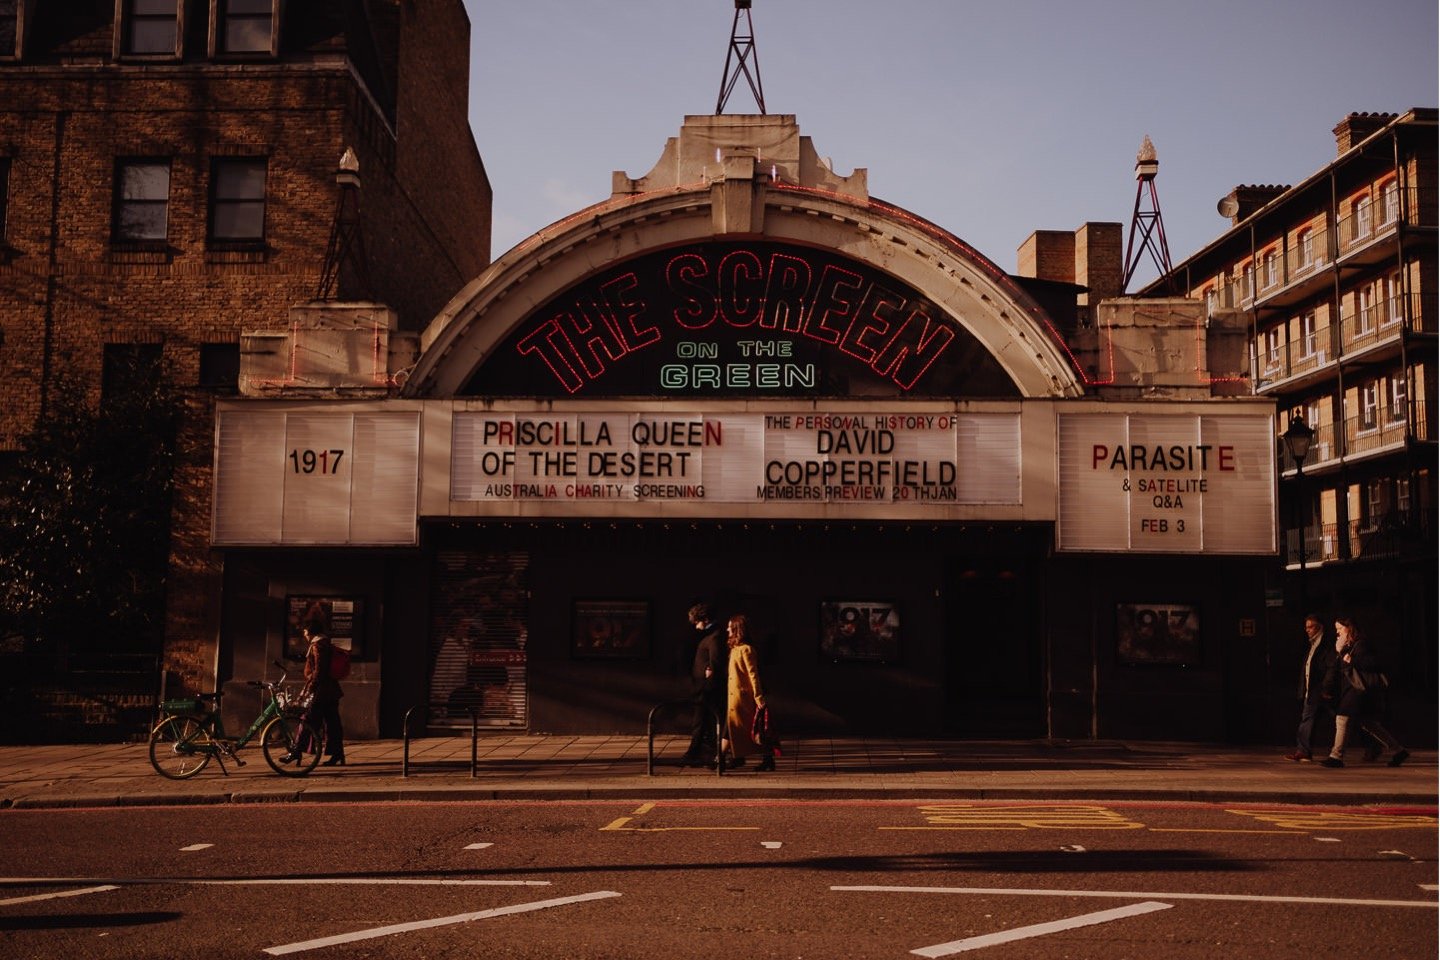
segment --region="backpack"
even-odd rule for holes
[[[346,680],[350,674],[352,655],[351,651],[332,645],[330,656],[330,676],[337,681]]]

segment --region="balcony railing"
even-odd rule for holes
[[[1393,405],[1381,404],[1371,410],[1346,419],[1346,455],[1353,455],[1372,452],[1397,447],[1403,447],[1410,433],[1406,420],[1406,409],[1397,410]],[[1429,439],[1424,404],[1417,402],[1414,435],[1419,440]]]
[[[1332,343],[1331,327],[1324,325],[1311,332],[1281,343],[1272,351],[1262,338],[1260,346],[1261,353],[1257,360],[1256,382],[1282,380],[1318,369],[1335,359]]]
[[[1353,521],[1343,525],[1331,523],[1303,527],[1304,565],[1309,566],[1348,559],[1367,560],[1433,556],[1436,550],[1435,535],[1428,511],[1399,509],[1369,519]],[[1288,527],[1284,532],[1285,560],[1287,567],[1298,568],[1301,562],[1301,531]]]
[[[1412,332],[1433,332],[1436,325],[1434,318],[1423,316],[1419,294],[1412,294],[1407,297],[1397,295],[1357,308],[1352,301],[1342,307],[1341,316],[1342,341],[1349,352],[1394,338],[1406,329]]]
[[[1358,216],[1353,209],[1345,212],[1336,223],[1336,248],[1342,257],[1371,243],[1392,234],[1403,219],[1406,226],[1436,226],[1435,199],[1436,195],[1433,189],[1404,188],[1396,192],[1392,205],[1383,194],[1375,193],[1367,212]]]

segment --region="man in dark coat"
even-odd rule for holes
[[[721,628],[715,623],[707,604],[701,602],[690,608],[686,617],[699,636],[691,669],[694,688],[695,718],[692,727],[690,744],[682,759],[686,763],[713,762],[717,752],[716,733],[718,718],[724,717],[727,677],[728,648]]]
[[[1298,728],[1295,751],[1286,755],[1286,759],[1298,762],[1311,760],[1314,728],[1318,719],[1325,715],[1334,717],[1333,704],[1324,697],[1325,676],[1335,658],[1333,646],[1325,640],[1323,621],[1315,614],[1306,615],[1304,626],[1308,644],[1308,650],[1300,675],[1297,691],[1298,698],[1301,702],[1301,717]]]

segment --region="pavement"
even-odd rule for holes
[[[1343,770],[1284,759],[1284,748],[1160,742],[1074,741],[988,741],[817,737],[786,740],[775,772],[757,772],[754,764],[724,772],[679,764],[686,737],[617,735],[482,735],[473,746],[468,734],[411,740],[408,759],[401,739],[347,743],[347,765],[317,768],[305,777],[277,776],[254,746],[240,752],[243,768],[227,760],[228,776],[215,761],[192,779],[173,782],[152,769],[145,744],[0,746],[0,808],[18,809],[288,802],[389,802],[507,800],[783,798],[793,799],[1126,800],[1193,802],[1250,802],[1437,807],[1437,753],[1419,749],[1399,768],[1363,761],[1357,749]]]

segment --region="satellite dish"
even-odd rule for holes
[[[1232,218],[1239,212],[1239,204],[1235,197],[1228,195],[1219,200],[1217,204],[1217,210],[1220,215],[1227,218]]]

